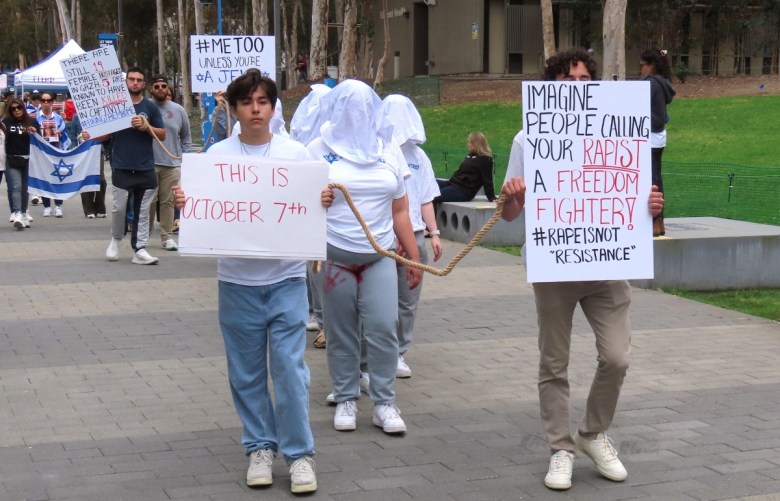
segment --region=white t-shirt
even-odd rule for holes
[[[506,175],[504,180],[504,184],[510,179],[516,177],[524,177],[524,131],[520,130],[513,140],[510,153]]]
[[[340,183],[347,187],[353,200],[379,245],[383,248],[391,248],[394,243],[392,208],[392,200],[403,198],[406,193],[404,179],[404,166],[399,164],[398,156],[391,153],[388,157],[382,156],[379,161],[368,164],[358,164],[340,156],[331,150],[321,137],[308,144],[308,149],[315,159],[323,159],[329,163],[329,182]],[[327,242],[337,248],[351,252],[366,254],[375,252],[340,190],[334,190],[335,194],[334,204],[328,209],[327,222]]]
[[[411,143],[406,143],[401,148],[411,174],[406,183],[409,200],[409,212],[412,225],[414,231],[423,231],[426,226],[422,218],[421,206],[426,203],[431,202],[435,197],[441,195],[437,184],[430,160],[424,152],[418,145]]]
[[[225,257],[218,260],[218,280],[248,286],[258,286],[274,284],[290,278],[306,277],[306,261],[294,260],[247,258],[233,258]],[[208,154],[264,156],[271,158],[280,158],[300,160],[312,160],[305,147],[296,141],[274,134],[271,141],[267,145],[256,146],[241,144],[238,136],[232,136],[215,144],[208,150]]]

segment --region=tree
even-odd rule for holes
[[[383,21],[384,43],[383,54],[382,56],[377,64],[377,69],[376,76],[373,87],[375,88],[384,81],[384,67],[389,55],[389,45],[390,41],[388,16],[388,5],[387,0],[383,0],[382,9],[383,9],[380,16]]]
[[[545,61],[556,53],[556,44],[554,28],[554,22],[552,0],[541,0],[542,25],[544,49],[544,55]]]
[[[74,33],[72,19],[71,19],[67,5],[64,0],[56,0],[56,3],[61,22],[63,26],[64,31],[64,35],[68,40],[73,39]]]
[[[255,35],[269,35],[268,5],[268,0],[252,0],[252,33]]]
[[[163,0],[156,0],[156,9],[157,31],[157,43],[158,65],[158,72],[161,74],[165,74],[166,69],[164,36],[163,15]]]
[[[357,24],[357,0],[343,0],[344,4],[344,12],[343,21],[344,27],[342,37],[341,49],[339,56],[339,82],[356,75]]]
[[[603,23],[603,32],[602,36],[603,44],[603,56],[602,79],[606,80],[611,79],[612,75],[616,75],[620,80],[624,80],[626,72],[625,63],[625,21],[627,4],[627,0],[604,0]]]
[[[200,0],[193,0],[194,11],[195,23],[196,35],[203,35],[205,32],[203,14],[203,8]]]
[[[309,76],[311,80],[318,80],[327,77],[327,53],[328,31],[328,0],[313,0],[312,5],[312,20],[311,43],[309,62]]]
[[[179,44],[179,59],[181,67],[182,94],[182,105],[188,113],[192,110],[193,105],[191,97],[191,85],[189,73],[189,68],[190,62],[188,56],[189,34],[186,12],[184,4],[184,0],[177,0],[177,11]]]

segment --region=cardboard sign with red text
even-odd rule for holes
[[[523,83],[524,174],[527,187],[525,208],[527,277],[529,282],[548,282],[653,278],[652,218],[648,209],[648,200],[651,189],[650,104],[650,82],[586,82],[546,81]]]
[[[328,184],[328,164],[323,162],[240,156],[229,156],[202,154],[183,154],[181,174],[181,184],[186,196],[186,202],[180,213],[179,252],[184,255],[203,255],[287,259],[324,260],[326,255],[326,210],[321,204],[321,192]]]

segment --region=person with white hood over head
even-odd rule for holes
[[[425,130],[419,113],[410,99],[401,95],[388,95],[383,101],[386,116],[394,126],[393,139],[401,148],[411,174],[406,181],[411,221],[421,262],[427,265],[428,257],[425,245],[424,229],[428,228],[435,262],[440,259],[443,249],[439,235],[432,200],[440,194],[430,160],[419,145],[426,141]],[[411,378],[411,369],[403,358],[411,345],[416,314],[422,287],[422,283],[412,290],[406,285],[406,266],[398,266],[398,321],[397,332],[399,344],[399,355],[396,376],[400,378]]]
[[[332,89],[324,84],[312,84],[310,92],[300,102],[290,122],[290,137],[304,145],[308,145],[312,140],[318,137],[320,128],[325,119],[326,112],[321,112],[320,99]],[[308,262],[307,267],[307,281],[309,301],[309,318],[306,330],[317,331],[313,344],[316,348],[324,349],[326,345],[326,338],[323,319],[321,295],[321,280],[318,273],[313,272],[313,262]]]
[[[322,297],[325,327],[328,333],[327,352],[329,371],[337,404],[333,427],[340,431],[356,430],[357,399],[359,395],[359,377],[361,328],[367,344],[367,360],[370,377],[369,396],[374,404],[373,423],[387,433],[403,433],[407,428],[396,405],[395,376],[398,358],[398,341],[396,332],[398,291],[395,261],[374,251],[341,192],[336,192],[327,217],[327,259],[324,264]],[[321,136],[310,143],[308,148],[315,158],[326,160],[330,165],[329,180],[347,186],[353,200],[379,245],[386,249],[396,248],[396,237],[410,260],[420,262],[410,220],[404,179],[408,171],[398,147],[392,143],[392,125],[384,115],[381,100],[371,88],[358,80],[346,80],[321,99],[321,105],[330,111],[328,120],[320,127]],[[420,269],[407,268],[408,287],[415,288],[420,280]]]

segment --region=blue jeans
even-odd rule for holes
[[[243,425],[242,443],[247,454],[260,449],[268,449],[282,453],[288,464],[303,456],[314,455],[314,443],[309,421],[309,394],[310,374],[304,358],[308,309],[305,278],[292,278],[274,284],[261,286],[247,286],[219,281],[219,319],[226,352],[229,383],[236,410]],[[269,365],[274,388],[275,406],[270,394],[268,384]]]
[[[11,211],[25,213],[28,209],[28,169],[26,166],[23,168],[6,168],[6,179],[11,195],[10,199]]]

